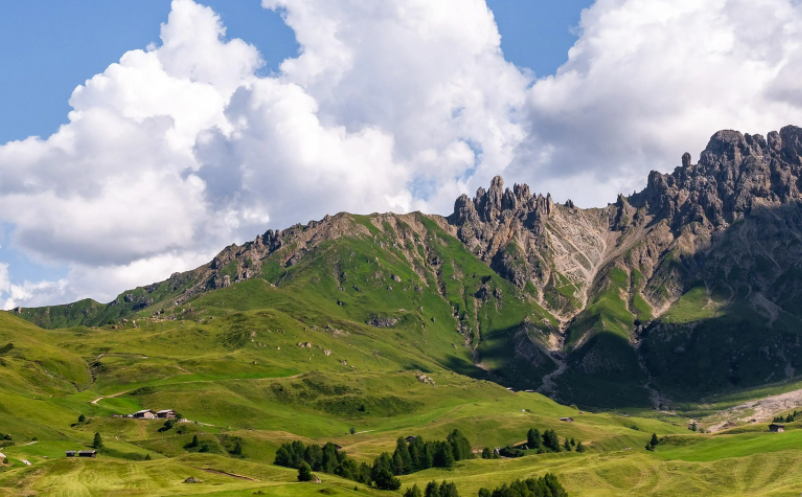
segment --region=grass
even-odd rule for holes
[[[523,477],[555,472],[573,496],[664,495],[791,495],[800,483],[801,429],[775,435],[759,431],[716,435],[690,434],[685,417],[650,412],[642,373],[629,341],[634,319],[649,316],[649,305],[627,295],[643,286],[642,275],[611,269],[601,291],[571,327],[572,368],[557,380],[564,400],[608,409],[594,412],[560,404],[537,393],[513,392],[499,385],[535,390],[542,376],[556,367],[542,349],[559,323],[524,291],[503,280],[431,219],[414,215],[400,217],[352,216],[361,234],[327,241],[287,267],[284,248],[263,263],[263,276],[203,294],[180,306],[168,303],[190,280],[158,284],[149,295],[165,297],[150,308],[133,309],[146,292],[142,288],[123,294],[115,307],[89,302],[14,315],[0,312],[0,432],[11,434],[13,440],[0,443],[11,464],[0,467],[0,496],[164,495],[273,496],[396,496],[324,474],[322,485],[297,484],[294,471],[271,465],[280,444],[298,439],[311,443],[335,442],[360,462],[394,449],[396,438],[414,435],[441,440],[454,429],[462,430],[476,448],[504,446],[524,441],[528,428],[555,429],[560,437],[584,442],[589,452],[531,455],[518,459],[461,461],[453,470],[430,470],[402,477],[403,487],[443,479],[455,481],[463,497]],[[162,432],[163,422],[111,417],[144,408],[173,408],[192,421]],[[704,317],[701,294],[696,289],[682,300],[667,324],[680,325]],[[87,448],[96,432],[102,434],[106,447],[97,460],[64,458],[64,451]],[[788,384],[712,398],[715,407],[793,387]],[[682,362],[654,363],[655,371],[691,379],[702,372]],[[653,454],[642,449],[653,433],[679,442],[661,445]],[[555,293],[569,300],[575,292],[567,280],[556,274]],[[377,317],[395,320],[391,327],[376,327],[369,323]],[[712,319],[732,319],[733,313],[722,308]],[[788,333],[794,322],[778,323],[776,333]],[[245,456],[235,458],[229,452],[238,441]],[[645,350],[648,361],[667,351]],[[712,343],[700,339],[699,351]],[[202,483],[183,483],[189,476]],[[619,415],[614,409],[641,415]],[[188,445],[197,435],[199,447]],[[424,373],[435,385],[419,379]],[[700,406],[687,404],[688,413]]]

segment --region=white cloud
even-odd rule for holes
[[[679,165],[681,154],[687,150],[697,157],[715,130],[731,129],[764,134],[787,124],[799,123],[802,98],[797,86],[801,56],[802,5],[790,0],[599,0],[582,15],[581,36],[569,53],[569,60],[555,75],[539,80],[529,92],[527,108],[531,125],[528,151],[538,153],[545,144],[553,148],[550,158],[532,173],[525,153],[520,154],[516,177],[539,176],[562,198],[570,196],[582,206],[599,205],[613,201],[618,190],[628,193],[644,185],[649,169],[668,171]],[[589,188],[575,189],[575,181],[585,182]]]
[[[9,265],[4,263],[0,262],[0,309],[5,310],[10,310],[22,305],[45,305],[50,302],[62,300],[66,294],[67,284],[67,280],[51,281],[45,281],[34,283],[26,281],[20,285],[12,284],[9,277]]]
[[[698,154],[711,134],[722,127],[763,133],[798,119],[802,98],[800,87],[802,6],[791,0],[599,0],[582,15],[581,36],[558,74],[538,80],[503,59],[497,25],[483,0],[396,0],[388,3],[353,0],[262,0],[266,8],[281,8],[302,49],[298,57],[284,61],[277,76],[257,77],[262,62],[256,49],[241,40],[225,40],[225,29],[214,12],[189,0],[175,0],[167,23],[161,26],[162,44],[130,52],[72,93],[70,122],[47,139],[33,138],[0,146],[0,222],[13,224],[13,246],[36,260],[70,265],[66,281],[13,285],[0,267],[0,298],[30,306],[90,296],[107,301],[119,292],[199,265],[226,244],[251,238],[268,227],[281,228],[343,210],[359,212],[418,209],[448,214],[458,194],[487,185],[494,174],[504,174],[507,183],[527,181],[535,191],[552,191],[557,199],[569,198],[583,206],[604,204],[644,183],[648,169],[671,170],[685,150]]]

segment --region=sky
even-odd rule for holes
[[[205,263],[224,246],[253,239],[257,234],[338,212],[421,211],[448,215],[457,196],[488,185],[492,176],[503,175],[506,184],[526,182],[534,190],[583,207],[607,205],[616,195],[641,189],[650,170],[672,171],[686,150],[696,158],[714,131],[727,128],[762,134],[800,121],[802,106],[802,6],[798,0],[400,0],[377,2],[362,0],[134,0],[65,2],[29,0],[0,4],[0,265],[0,307],[51,305],[89,297],[105,302],[123,291]]]

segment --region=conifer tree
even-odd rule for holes
[[[529,450],[533,450],[542,451],[543,447],[542,439],[542,435],[538,429],[530,429],[527,434],[527,446]]]
[[[422,497],[421,491],[420,490],[416,484],[412,487],[407,489],[404,494],[404,497]]]

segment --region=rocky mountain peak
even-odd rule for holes
[[[630,202],[637,207],[648,207],[650,212],[657,218],[667,219],[674,230],[681,229],[688,224],[697,223],[714,228],[725,227],[741,218],[757,204],[783,204],[799,198],[802,163],[799,156],[802,149],[802,129],[795,126],[786,126],[778,132],[770,132],[767,139],[758,134],[752,135],[730,130],[719,131],[712,136],[696,165],[691,164],[691,156],[687,153],[682,156],[682,165],[669,174],[650,172],[646,189],[630,198]]]

